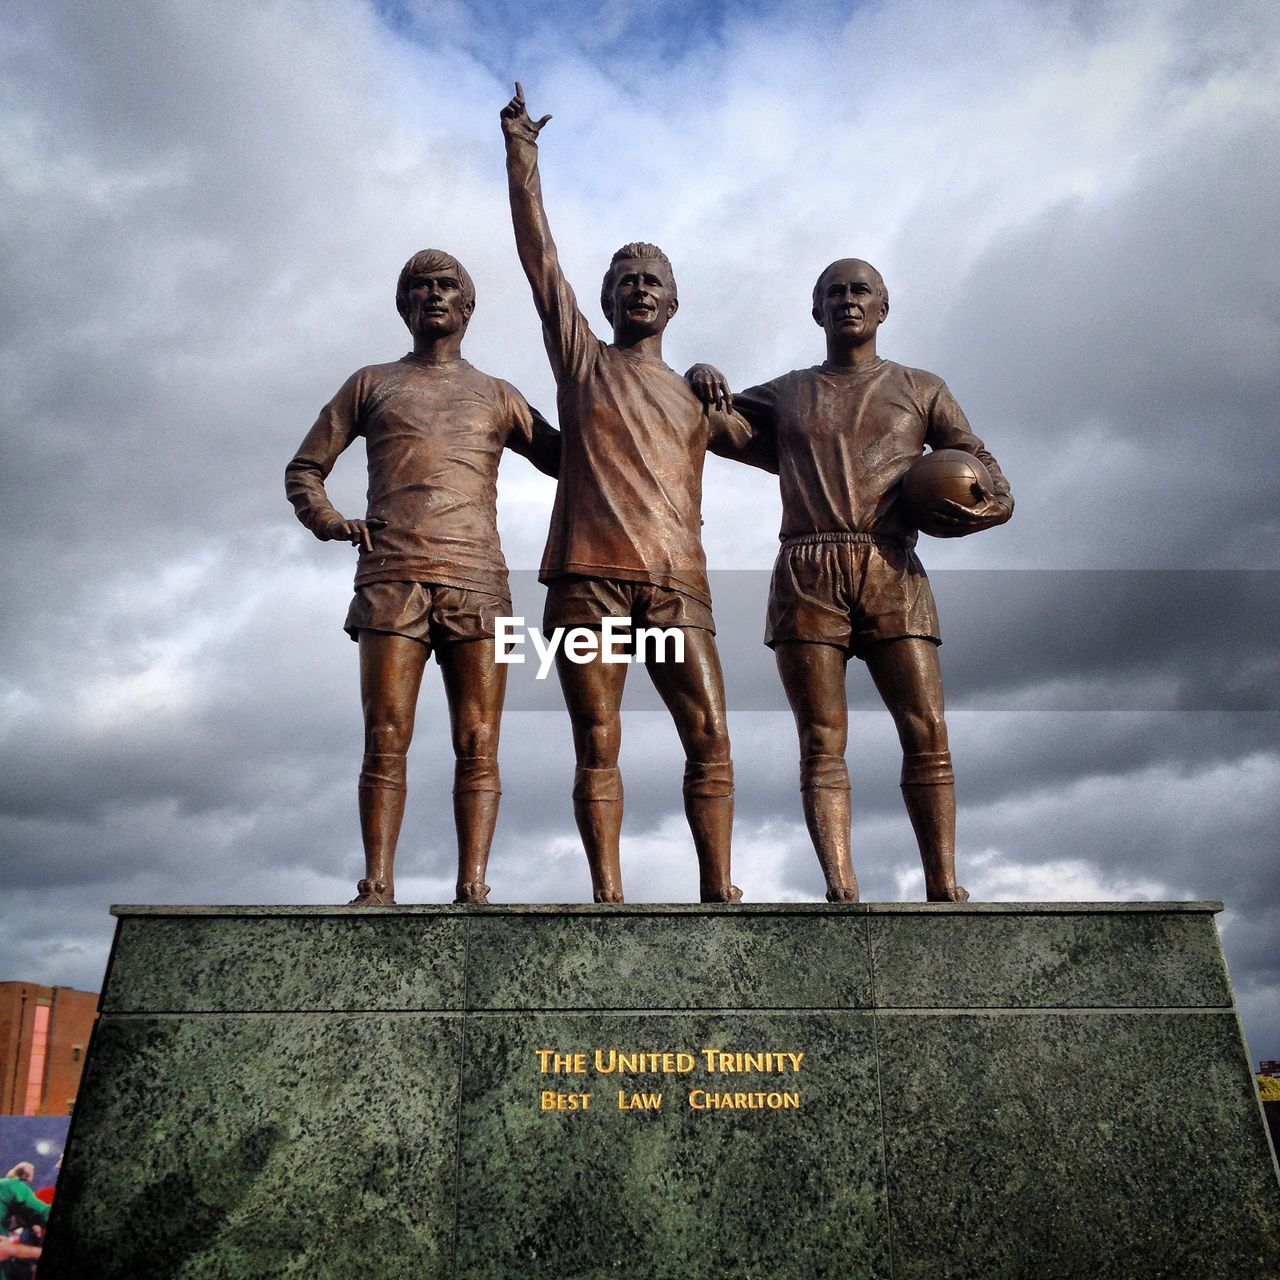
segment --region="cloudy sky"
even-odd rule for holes
[[[361,748],[355,648],[341,631],[354,555],[305,533],[283,500],[282,468],[320,408],[350,371],[408,349],[392,300],[398,267],[419,246],[447,247],[470,267],[480,295],[466,355],[551,413],[555,394],[509,226],[498,112],[519,77],[534,115],[555,114],[541,141],[546,198],[569,277],[590,300],[611,251],[629,238],[658,241],[675,261],[682,301],[665,350],[674,368],[709,359],[740,387],[822,359],[807,295],[823,264],[856,253],[881,267],[894,299],[881,354],[941,373],[1010,477],[1019,506],[1011,525],[955,544],[922,539],[942,611],[952,740],[960,785],[960,878],[981,899],[1223,899],[1220,924],[1254,1056],[1280,1057],[1278,529],[1275,433],[1280,345],[1280,27],[1271,3],[885,0],[869,4],[588,0],[534,7],[503,0],[286,0],[258,2],[15,0],[0,12],[0,387],[3,485],[0,978],[98,987],[116,902],[342,902],[360,871],[353,787]],[[704,506],[739,785],[734,875],[752,901],[819,899],[823,885],[800,821],[793,730],[759,631],[779,517],[776,481],[710,458]],[[504,803],[490,872],[494,901],[583,901],[590,887],[569,812],[572,748],[557,689],[514,668],[503,745]],[[631,900],[693,899],[697,873],[680,809],[681,751],[641,674],[626,701],[624,875]],[[850,672],[856,864],[869,901],[922,899],[922,877],[897,789],[896,739],[858,664]],[[397,874],[402,901],[447,901],[454,881],[448,736],[438,679],[427,673]],[[553,485],[513,456],[501,474],[501,524],[518,606],[531,616]],[[330,484],[338,505],[360,514],[364,471],[354,450]]]

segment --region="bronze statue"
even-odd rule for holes
[[[828,901],[859,900],[850,854],[850,789],[845,757],[847,741],[846,668],[850,655],[863,659],[896,726],[903,752],[901,788],[923,862],[928,901],[964,901],[969,895],[954,879],[955,797],[937,647],[941,642],[932,592],[914,548],[917,536],[896,502],[899,481],[926,449],[959,449],[981,458],[992,476],[993,492],[982,491],[973,507],[942,500],[930,520],[941,536],[961,536],[1008,521],[1014,508],[1007,481],[940,378],[878,357],[875,336],[889,309],[888,292],[877,269],[855,258],[834,262],[821,273],[813,292],[813,318],[826,331],[826,363],[790,373],[733,397],[718,371],[702,364],[688,371],[689,382],[706,403],[737,409],[757,434],[738,457],[779,474],[782,503],[781,547],[771,582],[766,632],[799,732],[802,801],[806,822],[826,880]]]
[[[685,754],[684,803],[699,863],[701,901],[733,902],[742,896],[730,879],[733,780],[723,689],[701,539],[701,477],[706,450],[712,442],[748,439],[748,425],[728,411],[705,411],[686,383],[662,361],[662,336],[679,303],[672,269],[665,255],[653,245],[635,241],[618,250],[605,273],[600,300],[614,340],[606,344],[593,334],[561,269],[542,202],[537,156],[538,135],[551,117],[531,121],[520,84],[501,114],[512,214],[519,257],[530,283],[557,387],[564,456],[540,578],[548,587],[543,627],[601,627],[603,618],[625,616],[644,626],[679,629],[684,638],[684,662],[646,662],[650,676],[675,722]],[[619,712],[627,666],[597,659],[578,665],[560,651],[556,665],[572,723],[576,762],[572,806],[588,859],[596,902],[623,901],[619,851],[624,792],[617,764],[621,733]]]
[[[496,479],[503,448],[511,448],[553,477],[559,466],[559,434],[507,383],[479,372],[461,357],[461,344],[475,304],[474,285],[462,265],[443,251],[421,250],[400,272],[396,305],[413,337],[413,351],[395,362],[362,368],[350,377],[320,415],[286,470],[286,491],[299,519],[321,540],[349,541],[359,549],[354,596],[344,627],[358,645],[365,740],[358,792],[365,870],[352,905],[394,904],[394,857],[405,804],[406,760],[424,665],[434,649],[445,684],[455,757],[454,811],[458,843],[457,903],[486,903],[489,887],[484,882],[500,794],[497,754],[507,668],[495,661],[494,618],[511,614],[507,574],[496,524]],[[340,454],[363,435],[369,463],[367,517],[349,521],[329,503],[323,483]]]

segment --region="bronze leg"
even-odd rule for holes
[[[859,901],[859,891],[851,860],[851,797],[845,755],[847,744],[848,722],[845,687],[847,655],[840,647],[818,643],[786,642],[775,646],[775,661],[796,722],[800,745],[800,774],[802,803],[806,824],[824,876],[828,902]]]
[[[671,714],[686,755],[684,782],[684,804],[698,859],[701,902],[731,903],[741,901],[742,891],[732,884],[730,871],[734,788],[722,674],[712,632],[699,628],[685,628],[685,662],[647,662],[652,681]]]
[[[936,644],[924,639],[910,637],[881,642],[868,649],[865,660],[879,693],[893,716],[904,753],[901,784],[904,800],[920,850],[928,901],[965,901],[969,894],[955,882],[955,790],[945,719],[942,680]]]
[[[458,849],[458,870],[455,903],[486,903],[489,890],[485,877],[500,802],[501,788],[497,756],[507,668],[495,662],[493,642],[486,639],[441,645],[437,651],[449,707],[455,763],[453,802]]]
[[[364,756],[358,789],[361,830],[365,861],[365,878],[359,882],[353,905],[389,905],[394,903],[394,859],[405,803],[406,756],[413,732],[417,700],[428,651],[423,643],[401,636],[366,630],[359,632],[361,695],[365,726]]]
[[[573,791],[574,816],[586,851],[595,902],[622,903],[623,895],[620,862],[620,833],[623,811],[623,791],[617,762],[621,739],[620,707],[627,669],[626,664],[605,664],[597,660],[583,664],[572,663],[560,649],[556,657],[557,670],[571,720],[577,766]]]

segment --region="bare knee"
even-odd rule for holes
[[[688,760],[706,763],[726,761],[730,759],[731,751],[727,724],[724,717],[710,708],[698,708],[687,715],[683,724],[679,726],[682,743]]]
[[[620,722],[617,717],[599,718],[580,718],[573,721],[574,738],[579,766],[589,768],[614,768],[617,764],[621,739]]]
[[[455,754],[458,758],[496,757],[499,743],[499,726],[496,722],[480,721],[474,721],[454,725],[453,742]]]
[[[379,708],[366,711],[365,722],[364,749],[367,754],[405,754],[408,750],[413,731],[413,717],[400,715],[389,709]]]
[[[910,754],[930,752],[940,752],[949,750],[947,727],[943,715],[927,711],[913,711],[899,713],[895,718],[899,737],[904,753]]]
[[[843,723],[816,721],[798,724],[801,757],[818,755],[844,756],[847,745],[847,725]]]

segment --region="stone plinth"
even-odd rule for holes
[[[1212,917],[1218,904],[1178,904],[293,908],[117,908],[118,932],[65,1162],[41,1279],[339,1277],[593,1280],[623,1275],[655,1280],[890,1277],[1256,1277],[1280,1275],[1280,1191]]]

